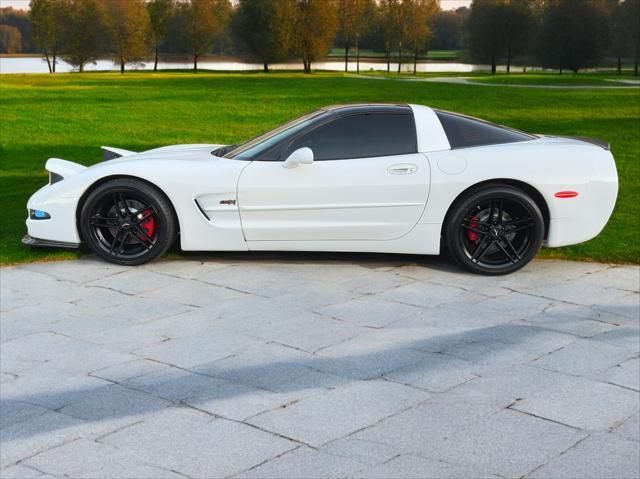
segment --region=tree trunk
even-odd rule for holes
[[[79,73],[83,73],[84,69],[84,63],[80,63],[79,66]]]
[[[124,74],[125,68],[125,64],[124,59],[121,59],[120,62],[120,73],[123,74]]]
[[[415,51],[414,54],[413,75],[416,75],[417,71],[417,63],[418,53],[419,52]]]
[[[387,46],[386,49],[387,70],[387,73],[390,73],[390,60],[391,50],[390,46]]]
[[[495,57],[492,56],[491,61],[491,71],[492,75],[495,75],[496,73],[497,68],[496,65],[496,61]]]
[[[578,74],[578,69],[579,68],[575,67],[572,69],[575,76],[576,75]]]
[[[562,66],[559,70],[559,75],[562,75],[563,74],[563,70]]]
[[[264,73],[269,73],[269,68],[268,63],[264,62],[263,65],[263,69]]]
[[[360,72],[360,59],[359,44],[359,40],[357,36],[356,38],[356,43],[355,48],[356,46],[357,62],[357,74],[361,73]]]
[[[195,72],[193,73],[197,73],[197,67],[198,55],[194,54],[193,70]]]
[[[619,53],[617,56],[617,74],[620,75],[621,75],[622,71],[622,63],[621,56]]]
[[[511,51],[512,50],[508,49],[507,54],[507,64],[506,66],[507,74],[510,74],[511,60],[511,55],[512,57]]]
[[[49,57],[48,52],[45,51],[45,56],[48,66],[49,72],[50,74],[53,73],[52,66]]]
[[[402,46],[400,43],[398,53],[398,69],[397,73],[399,74],[401,73],[402,57]]]
[[[345,64],[345,72],[348,72],[348,62],[349,50],[349,46],[347,43],[345,46],[345,58],[344,56]]]
[[[639,72],[639,59],[637,55],[634,62],[634,75],[637,76],[638,76]]]
[[[56,71],[56,58],[57,56],[55,51],[54,49],[53,56],[52,69],[52,73],[55,73]]]
[[[155,46],[155,53],[154,68],[154,72],[157,72],[158,62],[158,41],[156,41]]]

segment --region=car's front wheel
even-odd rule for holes
[[[448,218],[445,228],[445,240],[452,258],[463,267],[473,272],[494,275],[511,273],[523,267],[535,256],[541,245],[544,235],[544,220],[540,209],[534,200],[524,192],[511,186],[493,185],[470,193],[455,205]]]
[[[111,262],[126,265],[138,265],[149,261],[165,253],[175,240],[177,233],[177,224],[174,211],[169,201],[163,193],[147,183],[133,179],[123,178],[108,181],[96,187],[89,195],[83,205],[80,216],[80,227],[83,239],[90,249],[101,257]]]

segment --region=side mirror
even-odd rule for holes
[[[300,164],[312,164],[314,160],[314,156],[313,152],[310,148],[306,147],[302,147],[292,152],[287,159],[283,162],[283,167],[288,168],[288,169],[297,167]]]

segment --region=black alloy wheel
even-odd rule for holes
[[[496,185],[472,192],[456,204],[448,219],[445,230],[445,237],[448,248],[455,261],[465,268],[473,272],[491,275],[507,274],[522,268],[533,258],[540,248],[544,235],[544,220],[539,207],[531,197],[522,191],[513,187]]]
[[[111,262],[126,265],[138,265],[149,261],[165,253],[174,241],[177,233],[177,224],[174,211],[166,196],[154,187],[144,182],[132,179],[124,178],[109,181],[95,188],[86,199],[80,215],[80,227],[83,239],[92,251],[101,257]]]

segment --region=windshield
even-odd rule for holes
[[[317,110],[290,121],[274,129],[260,135],[239,145],[233,145],[233,148],[224,154],[223,158],[233,158],[241,160],[245,160],[250,159],[270,148],[284,138],[297,132],[306,126],[308,122],[326,113],[324,110]]]

